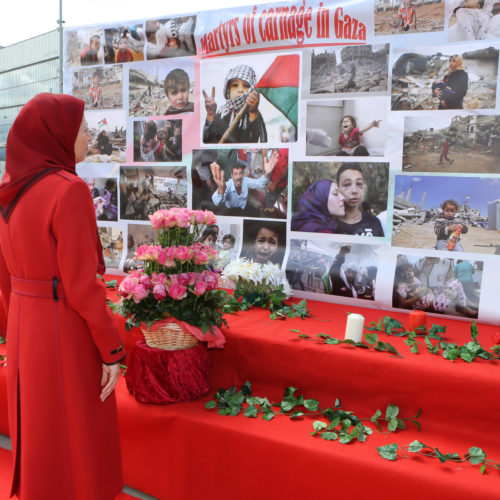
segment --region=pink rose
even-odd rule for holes
[[[183,273],[176,275],[177,277],[177,283],[182,286],[185,287],[186,287],[190,284],[191,278],[190,273]]]
[[[165,248],[160,251],[158,258],[158,261],[160,265],[162,265],[166,267],[172,267],[176,264],[174,264],[174,259],[172,253],[172,248]]]
[[[142,261],[156,261],[162,248],[158,245],[142,245],[137,247],[136,254],[137,258]]]
[[[153,286],[160,285],[164,285],[167,279],[165,274],[163,273],[158,273],[154,272],[152,275],[151,279]]]
[[[151,224],[154,229],[158,230],[163,227],[163,222],[164,216],[163,211],[160,210],[151,215],[149,215],[149,217]]]
[[[205,265],[209,262],[211,257],[209,253],[205,251],[200,250],[196,250],[194,256],[194,263],[197,265]]]
[[[190,226],[191,220],[190,214],[185,210],[180,211],[180,210],[175,213],[176,226],[180,228],[187,228]]]
[[[166,287],[166,290],[170,297],[174,299],[175,300],[181,300],[186,297],[187,293],[187,288],[175,283],[173,283]]]
[[[198,296],[202,295],[206,292],[207,288],[207,284],[205,282],[200,280],[201,281],[197,281],[194,286],[193,293]]]
[[[158,284],[154,286],[153,291],[154,298],[159,301],[164,300],[167,294],[166,291],[165,286],[161,285],[162,284]]]
[[[182,262],[186,262],[191,259],[190,258],[190,250],[188,247],[184,246],[178,246],[175,250],[175,259],[176,259]]]
[[[136,304],[140,303],[148,294],[148,292],[145,287],[141,284],[138,284],[133,287],[132,293],[133,299]]]
[[[150,276],[146,274],[142,274],[139,279],[139,284],[145,287],[145,289],[150,289],[152,286],[151,280]]]
[[[193,210],[193,215],[192,220],[193,218],[193,223],[200,224],[204,224],[205,218],[205,211],[199,210],[195,210],[194,212]]]
[[[206,210],[205,209],[204,219],[204,223],[208,226],[212,225],[216,223],[216,218],[213,212]]]

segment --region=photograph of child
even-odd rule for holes
[[[298,82],[296,91],[290,85],[290,80],[299,82],[299,55],[280,56],[263,54],[257,56],[246,56],[242,64],[242,58],[226,58],[222,60],[202,62],[202,91],[203,99],[201,116],[203,121],[202,140],[204,144],[231,143],[265,143],[296,142],[296,135],[298,92]],[[259,88],[259,83],[265,75],[266,86],[270,86],[286,80],[288,88],[282,90],[279,103],[274,99],[276,106],[265,97],[267,88]]]
[[[192,165],[193,209],[208,209],[218,215],[264,217],[275,218],[286,218],[287,208],[288,160],[288,149],[225,149],[211,150],[193,150]]]
[[[476,173],[500,173],[500,166],[497,161],[500,154],[500,116],[496,115],[445,114],[441,115],[410,117],[405,117],[403,153],[403,169],[414,172],[453,172]]]
[[[444,0],[375,0],[375,35],[408,34],[440,31],[444,31],[444,18],[445,4]]]
[[[160,167],[140,168],[128,166],[120,168],[120,219],[149,221],[149,216],[158,210],[187,206],[187,194],[186,167]]]
[[[482,40],[498,38],[500,34],[500,4],[495,0],[451,0],[448,4],[448,41],[453,42],[459,41]]]
[[[452,45],[439,49],[435,47],[416,48],[412,53],[396,53],[392,74],[392,110],[419,110],[488,109],[495,108],[499,51],[495,47]]]
[[[104,67],[84,69],[73,72],[72,87],[72,95],[85,101],[85,109],[105,109],[122,108],[122,92],[123,70],[122,65],[117,65],[110,67]]]
[[[144,47],[145,43],[144,34],[144,29],[142,23],[137,25],[123,26],[105,29],[104,60],[106,64],[125,63],[144,60]]]
[[[388,108],[388,98],[371,98],[367,99],[326,101],[311,102],[307,104],[306,156],[383,156],[386,139],[385,125],[387,121],[386,112]]]
[[[182,120],[158,120],[138,121],[137,119],[134,123],[134,162],[174,162],[182,160]]]
[[[209,246],[217,252],[217,256],[210,261],[208,265],[212,270],[217,269],[222,270],[232,260],[237,257],[239,248],[241,244],[241,225],[222,222],[218,220],[217,224],[209,226],[204,230],[199,240],[202,243]]]
[[[393,229],[392,246],[418,248],[430,248],[450,252],[467,252],[495,254],[500,245],[500,202],[498,198],[498,178],[425,176],[396,175],[393,220]],[[411,197],[420,202],[412,202]],[[445,185],[446,191],[442,192]]]
[[[146,56],[149,61],[155,59],[196,55],[196,47],[193,34],[195,29],[196,21],[196,16],[184,16],[184,17],[160,19],[147,21],[145,35],[147,42]]]
[[[374,300],[379,253],[379,246],[369,245],[334,243],[323,240],[314,240],[292,239],[290,243],[290,251],[286,265],[286,275],[292,289],[296,290],[368,300]]]
[[[311,54],[310,94],[316,94],[366,92],[388,93],[388,72],[389,44],[378,44],[376,45],[361,45],[338,48],[330,48],[312,49]]]
[[[103,42],[104,34],[102,29],[91,28],[89,29],[83,29],[67,31],[67,57],[66,64],[69,66],[84,66],[91,65],[91,66],[103,64],[103,50],[102,46]]]
[[[92,137],[87,155],[86,162],[105,163],[126,162],[126,119],[124,111],[112,110],[108,110],[103,112],[98,111],[85,113],[88,124],[88,128]]]
[[[483,262],[458,259],[431,257],[421,257],[413,255],[398,255],[393,288],[393,307],[404,309],[416,309],[434,313],[473,318],[477,318],[479,305],[483,266]]]
[[[194,89],[195,85],[194,78],[194,63],[192,59],[180,59],[159,64],[155,63],[136,65],[129,70],[129,112],[131,116],[154,116],[190,113],[194,111]]]
[[[292,211],[291,230],[295,231],[334,234],[344,234],[373,237],[383,237],[387,204],[389,167],[388,163],[338,163],[294,162],[292,193]]]
[[[282,265],[286,247],[286,222],[259,220],[251,220],[243,219],[243,241],[242,250],[240,256],[261,264],[271,263],[275,264]]]
[[[103,249],[104,261],[106,268],[111,268],[118,269],[123,252],[123,233],[121,229],[122,228],[114,227],[98,226],[98,232]]]
[[[84,179],[88,186],[93,200],[96,218],[99,221],[118,221],[117,182],[115,178],[87,178]]]
[[[153,245],[157,236],[156,232],[149,223],[147,224],[127,224],[127,251],[123,269],[124,272],[128,272],[132,270],[136,269],[142,265],[142,261],[138,260],[136,256],[136,251],[137,247],[145,244]]]

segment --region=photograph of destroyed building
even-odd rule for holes
[[[376,45],[350,46],[340,49],[328,48],[312,50],[311,56],[310,94],[365,92],[388,92],[388,66],[389,44],[378,44]]]
[[[438,235],[436,230],[440,222],[443,222],[443,211],[442,206],[445,201],[453,200],[458,208],[455,218],[446,222],[463,226],[459,241],[465,252],[492,254],[500,254],[500,206],[499,191],[500,179],[472,177],[396,175],[393,217],[393,228],[392,245],[402,247],[436,249]],[[450,249],[442,252],[451,253]]]
[[[398,57],[392,68],[392,85],[391,106],[392,110],[482,109],[495,109],[499,51],[493,47],[488,47],[476,49],[477,46],[458,46],[443,46],[443,52],[436,47],[418,48],[415,52],[403,53]],[[454,56],[457,60],[463,59],[463,69],[452,69]],[[442,90],[441,99],[436,96],[436,88]],[[455,78],[460,71],[460,78]]]
[[[403,34],[443,31],[444,27],[444,16],[445,2],[441,0],[419,0],[413,1],[409,7],[405,7],[404,0],[375,0],[375,35]],[[405,22],[408,18],[409,25]]]
[[[500,154],[500,116],[496,115],[441,115],[405,117],[403,153],[403,170],[415,172],[437,172],[500,173],[500,165],[498,161]]]

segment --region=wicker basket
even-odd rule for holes
[[[192,348],[199,343],[198,339],[191,334],[185,331],[175,322],[172,322],[167,325],[151,330],[142,329],[147,345],[150,347],[166,350],[179,350]]]

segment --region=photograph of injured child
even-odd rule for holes
[[[389,44],[378,44],[376,45],[368,45],[350,46],[341,48],[328,48],[314,49],[310,50],[311,61],[310,94],[348,93],[359,92],[382,93],[388,91],[388,70]]]
[[[72,90],[73,96],[83,100],[85,103],[85,109],[103,109],[122,108],[122,95],[123,65],[115,65],[110,67],[104,67],[83,69],[73,72]]]
[[[193,185],[193,209],[208,209],[218,215],[262,217],[271,218],[286,218],[288,194],[288,149],[215,149],[193,150],[191,174]]]
[[[416,309],[435,313],[466,317],[477,318],[478,314],[483,266],[483,262],[458,259],[431,257],[423,257],[412,255],[398,255],[393,288],[393,307],[405,309]]]
[[[296,231],[335,234],[345,234],[372,237],[383,237],[387,204],[389,167],[388,163],[358,163],[294,162],[293,171],[291,231]]]
[[[500,179],[496,178],[472,177],[396,175],[393,217],[393,227],[392,246],[436,249],[445,252],[469,252],[491,254],[500,254],[500,202],[498,198]]]
[[[495,109],[499,50],[491,46],[465,45],[450,45],[441,47],[416,47],[412,53],[397,51],[394,55],[395,62],[392,71],[392,85],[391,106],[392,110],[442,110],[465,109]]]
[[[426,115],[405,117],[403,153],[403,169],[410,172],[453,172],[476,173],[500,173],[500,165],[497,160],[500,155],[500,115],[474,115],[462,113],[451,115]]]
[[[388,97],[368,98],[352,100],[320,101],[307,103],[306,156],[383,156],[386,139],[386,129],[388,105]]]
[[[291,287],[296,290],[370,300],[375,300],[375,288],[378,264],[379,248],[374,245],[346,244],[321,240],[314,240],[292,239],[290,243],[290,251],[286,265],[286,275]]]

